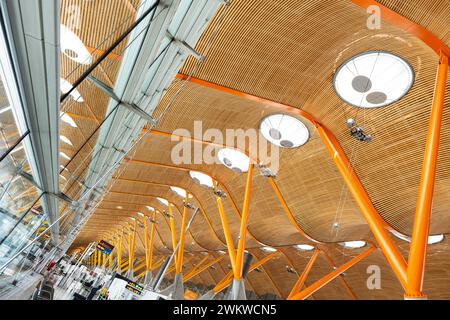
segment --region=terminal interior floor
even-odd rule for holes
[[[450,299],[450,82],[448,78],[450,1],[446,0],[103,0],[0,0],[1,20],[0,52],[0,299],[69,300],[365,300]]]

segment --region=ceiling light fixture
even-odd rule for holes
[[[66,80],[62,78],[60,78],[60,89],[63,94],[68,93],[73,87],[71,83],[70,83]],[[77,89],[75,89],[71,91],[70,95],[76,102],[81,103],[85,101]]]
[[[275,114],[265,117],[260,124],[260,132],[268,141],[277,146],[285,148],[296,148],[306,143],[309,138],[309,131],[303,122],[296,118],[285,114]]]
[[[237,173],[242,173],[248,171],[249,163],[250,159],[243,153],[234,149],[228,148],[224,148],[219,150],[217,156],[219,160],[223,165]]]
[[[92,56],[86,47],[78,36],[65,25],[61,24],[60,30],[61,50],[64,55],[70,59],[78,63],[82,64],[87,65],[92,63]]]
[[[192,179],[197,183],[203,186],[205,186],[209,188],[213,188],[215,186],[211,177],[201,172],[195,171],[190,171],[189,174]]]
[[[294,246],[297,250],[306,251],[310,251],[314,249],[314,246],[309,245],[305,244],[299,244]]]
[[[186,196],[186,190],[178,187],[171,186],[170,189],[177,195],[183,198],[187,197]],[[193,197],[189,192],[188,198],[191,199]]]
[[[66,123],[75,128],[77,128],[77,125],[73,119],[66,113],[61,113],[60,116],[61,116],[61,120]]]
[[[364,241],[348,241],[344,242],[338,243],[342,246],[346,248],[353,249],[361,248],[365,246],[366,244],[366,242]]]
[[[339,97],[347,103],[354,106],[364,108],[373,108],[386,106],[399,100],[409,91],[414,82],[414,73],[412,67],[403,59],[391,53],[382,51],[369,51],[355,56],[343,63],[337,70],[333,80],[334,87]]]

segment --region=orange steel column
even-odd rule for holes
[[[295,295],[288,298],[290,300],[301,300],[305,299],[333,280],[341,274],[362,260],[375,250],[376,250],[376,247],[372,247],[370,248],[343,265],[324,277],[314,283]]]
[[[169,220],[170,224],[171,234],[172,241],[173,251],[175,251],[177,243],[176,235],[175,231],[175,227],[174,218],[172,210],[172,204],[168,202],[169,217],[170,215]],[[176,253],[174,256],[174,262],[175,266],[177,265],[178,257],[178,256]]]
[[[406,288],[407,277],[406,274],[407,266],[406,261],[395,246],[386,229],[388,227],[373,205],[367,193],[353,169],[347,157],[334,136],[325,128],[316,123],[318,132],[322,139],[342,176],[363,214],[383,253],[403,287]]]
[[[153,261],[154,241],[156,228],[156,210],[154,210],[153,213],[153,219],[151,231],[150,235],[149,254],[149,263],[148,261],[149,269],[147,270],[152,270],[153,262]]]
[[[149,261],[149,244],[148,229],[147,216],[145,215],[143,216],[144,232],[144,236],[145,262],[146,270],[147,272],[150,268]]]
[[[441,123],[444,103],[446,82],[448,67],[448,56],[441,54],[437,73],[434,96],[431,111],[427,137],[418,198],[417,202],[410,248],[409,254],[407,274],[407,288],[405,296],[410,297],[424,297],[422,290],[429,230],[433,196],[435,181],[437,156],[438,158]]]
[[[249,209],[251,192],[252,182],[253,169],[253,165],[250,160],[247,176],[245,193],[244,198],[244,202],[242,212],[240,228],[238,247],[236,257],[236,263],[234,272],[234,276],[236,280],[242,279],[243,264],[245,244],[247,230],[247,226]]]
[[[236,260],[236,255],[235,246],[234,246],[232,237],[230,232],[228,223],[227,218],[224,211],[222,202],[220,196],[216,196],[216,200],[221,220],[222,226],[223,228],[229,255],[230,261],[232,268],[232,270],[235,270]]]
[[[185,237],[185,232],[187,220],[187,208],[189,196],[189,192],[186,192],[185,201],[182,218],[180,234],[179,246],[177,254],[178,257],[176,267],[176,273],[179,274],[182,272],[183,260],[184,247]]]
[[[321,250],[317,249],[316,249],[305,267],[304,271],[302,273],[298,279],[298,280],[292,289],[288,297],[288,299],[290,298],[299,292],[302,288],[311,270],[313,265],[317,258]]]

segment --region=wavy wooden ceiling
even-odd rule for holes
[[[380,30],[366,29],[367,12],[348,0],[318,1],[233,0],[203,64],[193,73],[194,77],[301,109],[311,114],[332,131],[345,150],[375,206],[387,223],[403,233],[410,235],[418,188],[427,126],[437,64],[437,55],[415,37],[384,21]],[[234,238],[239,230],[239,217],[231,201],[241,210],[246,174],[237,174],[219,165],[174,165],[169,155],[174,144],[169,137],[149,133],[138,147],[133,161],[123,163],[113,181],[112,188],[75,241],[73,247],[84,245],[117,228],[148,205],[164,209],[155,197],[165,197],[176,204],[176,227],[179,231],[182,200],[168,189],[171,184],[191,191],[194,196],[193,203],[201,208],[201,212],[194,222],[186,244],[186,250],[194,253],[193,261],[185,264],[186,271],[203,256],[198,252],[223,250],[225,241],[216,205],[212,192],[193,183],[188,174],[189,169],[204,171],[224,183],[229,195],[224,204]],[[303,119],[309,126],[311,137],[307,144],[297,149],[280,151],[280,171],[275,179],[298,224],[310,237],[322,242],[319,247],[327,253],[336,265],[342,264],[362,250],[345,250],[334,242],[349,240],[372,240],[371,233],[313,126]],[[301,272],[312,253],[295,250],[291,245],[309,242],[288,219],[265,177],[255,170],[248,229],[250,234],[247,245],[257,260],[265,255],[258,247],[268,245],[281,248],[279,256],[264,264],[261,272],[252,272],[248,279],[248,288],[261,298],[270,293],[286,299],[297,277],[285,270],[288,265]],[[370,50],[386,50],[401,56],[413,66],[416,78],[412,90],[397,103],[384,108],[362,110],[347,105],[337,97],[332,86],[332,78],[337,67],[353,55]],[[178,128],[192,130],[195,119],[203,121],[203,129],[258,128],[261,118],[280,110],[194,83],[188,83],[172,104],[157,129],[169,133]],[[376,251],[360,264],[347,271],[344,278],[359,299],[399,299],[403,297],[401,287],[380,252]],[[108,45],[101,40],[124,19],[130,22],[139,1],[114,0],[109,7],[90,2],[83,16],[83,27],[77,33],[88,46],[105,50]],[[450,233],[449,159],[450,133],[449,90],[447,90],[430,233]],[[85,100],[84,104],[66,103],[80,128],[76,130],[62,125],[62,132],[75,143],[67,152],[71,156],[104,117],[108,97],[85,82],[79,89]],[[379,2],[426,28],[449,45],[450,39],[447,17],[450,10],[449,1],[385,1]],[[447,237],[444,242],[429,247],[425,290],[430,298],[450,298],[450,258]],[[163,255],[170,253],[171,243],[169,228],[165,217],[161,214],[157,219],[156,254]],[[216,284],[228,271],[228,261],[224,259],[212,269],[193,279],[193,283],[209,286]],[[359,143],[349,136],[345,121],[352,117],[375,137],[371,143]],[[314,294],[315,299],[345,299],[350,298],[338,279]],[[382,271],[382,290],[368,290],[366,267],[372,264],[380,266]],[[98,78],[113,83],[121,60],[116,57],[107,60],[103,71],[96,70]],[[321,254],[314,267],[307,284],[329,272],[331,268]],[[183,81],[176,78],[156,111],[158,116],[179,88]],[[219,19],[214,19],[199,42],[196,49],[202,53],[211,34],[218,27]],[[179,72],[188,75],[194,70],[195,60],[189,59]],[[67,168],[73,172],[88,151],[87,147]],[[136,255],[143,256],[143,231],[140,227]],[[75,67],[63,58],[63,75]],[[396,240],[406,258],[409,244]],[[76,195],[79,185],[63,189],[70,195]],[[65,0],[63,10],[73,1]]]

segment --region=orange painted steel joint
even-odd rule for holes
[[[422,291],[425,268],[426,251],[428,242],[429,231],[437,162],[439,148],[440,134],[445,95],[445,90],[448,68],[448,57],[441,53],[437,72],[435,88],[428,129],[425,151],[415,215],[408,262],[406,297],[424,297]]]

